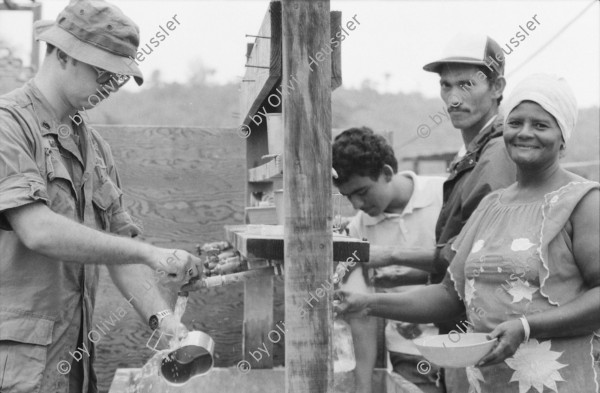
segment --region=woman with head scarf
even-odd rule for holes
[[[466,310],[472,331],[487,333],[498,340],[495,347],[474,366],[466,368],[471,390],[478,393],[574,392],[597,393],[600,389],[600,276],[600,185],[564,170],[559,163],[576,124],[577,106],[573,93],[564,80],[548,75],[533,75],[516,86],[506,105],[504,140],[510,156],[517,166],[517,182],[484,198],[454,243],[455,256],[442,283],[408,293],[361,295],[340,291],[335,295],[342,302],[335,306],[339,313],[365,310],[371,315],[417,323],[444,321]]]

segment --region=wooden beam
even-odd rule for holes
[[[274,328],[273,319],[273,302],[274,292],[273,277],[263,277],[245,281],[244,301],[244,309],[243,342],[244,360],[250,362],[252,369],[269,369],[273,367],[273,340],[268,339],[268,332]],[[266,350],[269,355],[258,351],[259,348]],[[256,354],[260,355],[257,360]],[[255,356],[250,355],[255,352]]]
[[[223,368],[215,367],[195,383],[191,382],[174,389],[178,393],[197,393],[201,382],[201,392],[238,392],[251,393],[280,392],[284,382],[284,369],[280,368],[269,370],[253,370],[249,373],[242,373],[237,367]],[[398,374],[389,372],[385,369],[375,368],[373,374],[373,391],[380,393],[423,393],[418,387],[408,381]],[[118,368],[116,372],[108,393],[126,393],[134,391],[141,378],[142,368]],[[352,392],[355,388],[355,380],[352,372],[336,373],[335,386],[335,392]],[[143,380],[148,384],[153,381],[153,392],[174,391],[169,389],[160,389],[166,384],[158,374],[150,376],[146,375]]]
[[[32,34],[31,65],[35,73],[38,71],[40,64],[40,43],[35,38],[35,34]],[[39,20],[41,20],[42,10],[42,5],[37,3],[37,7],[32,7],[33,15],[33,21],[34,23]]]
[[[10,2],[10,6],[0,0],[0,11],[31,11],[37,9],[35,8],[40,8],[41,10],[41,4],[39,3],[23,4],[19,4]]]
[[[332,72],[332,76],[331,85],[332,91],[341,86],[342,82],[342,67],[341,60],[342,42],[339,36],[337,38],[336,35],[342,28],[341,23],[342,15],[341,11],[332,11],[331,14],[331,27],[330,25],[331,34],[330,38],[336,42],[337,42],[337,46],[333,45],[333,52],[331,55]]]
[[[271,1],[268,11],[255,38],[255,43],[247,43],[246,60],[246,72],[241,83],[240,108],[241,124],[248,126],[252,131],[267,119],[257,113],[281,112],[280,101],[274,97],[267,101],[272,94],[281,97],[283,89],[281,87],[282,77],[282,39],[281,34],[282,24],[281,1]],[[334,51],[331,55],[331,87],[333,91],[342,84],[341,52],[342,42],[340,37],[335,35],[342,29],[340,11],[331,11],[330,16],[330,39],[327,44]],[[330,44],[335,41],[335,45]]]
[[[252,45],[247,45],[246,60],[246,71],[241,87],[241,102],[240,109],[241,123],[249,127],[250,134],[246,141],[246,154],[247,168],[254,168],[262,162],[261,157],[268,153],[266,118],[258,114],[252,122],[250,116],[255,116],[257,111],[265,104],[268,113],[276,110],[265,101],[281,79],[281,2],[271,2],[258,32]],[[267,338],[267,333],[273,329],[274,312],[273,307],[274,281],[272,277],[267,277],[245,282],[244,297],[244,308],[243,347],[244,359],[250,362],[253,369],[266,368],[272,368],[273,342]],[[248,171],[246,171],[246,207],[251,201],[251,193],[264,187],[255,184],[251,185]],[[272,355],[262,357],[260,361],[256,361],[250,355],[250,351],[257,351],[257,348],[262,348]]]
[[[285,320],[286,334],[285,347],[286,393],[333,393],[333,374],[331,332],[333,323],[332,316],[332,292],[328,291],[308,308],[304,300],[325,283],[330,282],[333,272],[331,181],[331,85],[330,0],[284,0],[282,5],[283,37],[283,85],[287,85],[292,77],[298,81],[296,89],[290,89],[283,102],[284,140],[284,189],[285,223],[284,228],[285,280]]]
[[[272,235],[252,234],[247,232],[248,227],[244,225],[225,225],[225,234],[227,241],[247,259],[255,259],[284,260],[284,238],[280,235]],[[358,263],[368,262],[369,258],[369,243],[363,240],[342,236],[333,236],[333,261],[345,261],[350,257]]]
[[[247,55],[246,70],[241,85],[241,103],[240,108],[241,124],[249,126],[251,130],[267,120],[262,116],[256,114],[264,104],[267,112],[280,112],[281,108],[274,108],[266,102],[267,98],[278,84],[281,78],[281,2],[274,1],[269,4],[269,9],[264,18],[251,49],[247,45]],[[254,122],[250,119],[256,115]]]

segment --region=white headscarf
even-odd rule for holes
[[[568,141],[576,125],[578,113],[577,103],[573,92],[564,79],[553,75],[541,74],[536,74],[528,77],[521,81],[514,89],[505,106],[505,122],[511,112],[523,101],[532,101],[538,104],[555,118],[561,131],[564,141]]]

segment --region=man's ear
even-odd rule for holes
[[[390,165],[386,164],[383,166],[382,173],[386,181],[386,182],[390,182],[392,179],[394,175],[394,172]]]
[[[57,48],[56,49],[56,56],[61,67],[61,68],[65,69],[68,61],[69,57],[66,53],[61,50]]]
[[[503,92],[506,86],[506,80],[503,76],[499,76],[495,81],[493,85],[492,84],[493,94],[493,98],[500,98],[503,94]]]

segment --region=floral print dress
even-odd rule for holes
[[[598,183],[581,180],[544,195],[543,200],[526,203],[501,203],[502,190],[491,193],[482,201],[454,243],[455,255],[444,284],[452,285],[465,305],[468,318],[475,332],[490,332],[501,322],[537,313],[568,303],[588,290],[574,259],[571,242],[569,218],[579,201],[591,190],[599,187]],[[467,371],[471,392],[482,393],[568,393],[595,393],[599,391],[598,360],[600,338],[596,333],[583,336],[546,339],[532,339],[521,345],[513,356],[498,364],[481,368],[469,367]]]

